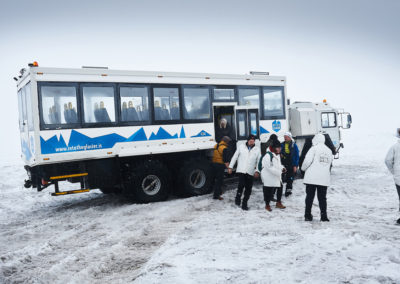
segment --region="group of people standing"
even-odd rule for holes
[[[299,150],[289,131],[284,134],[284,141],[281,143],[276,135],[272,134],[267,142],[262,144],[262,150],[255,143],[256,137],[253,135],[249,135],[245,144],[240,144],[233,154],[229,145],[232,145],[233,139],[229,136],[230,130],[226,129],[226,122],[223,135],[219,134],[217,138],[217,143],[214,148],[213,163],[213,168],[215,176],[215,181],[213,186],[214,192],[213,198],[219,200],[223,200],[221,191],[225,168],[230,175],[237,163],[236,172],[239,178],[238,188],[235,199],[235,204],[245,210],[249,210],[248,203],[252,190],[253,182],[254,178],[261,176],[266,211],[272,211],[270,202],[276,202],[276,208],[281,209],[287,208],[282,204],[283,187],[286,182],[285,195],[288,198],[292,192],[294,178],[299,166]],[[306,185],[306,197],[305,220],[312,221],[313,217],[311,213],[312,205],[316,191],[321,212],[321,221],[328,221],[327,212],[326,194],[330,181],[330,169],[333,158],[332,152],[325,144],[325,136],[321,134],[316,134],[312,142],[312,145],[305,157],[301,169],[305,171],[304,182]]]

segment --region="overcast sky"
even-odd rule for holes
[[[391,131],[400,125],[400,0],[370,1],[366,0],[238,1],[148,1],[45,1],[24,1],[0,1],[0,55],[2,66],[0,70],[0,93],[2,97],[0,154],[19,155],[20,151],[16,91],[15,83],[12,79],[27,63],[35,60],[45,67],[80,67],[84,65],[106,66],[113,69],[230,73],[245,74],[250,70],[269,71],[271,75],[283,75],[287,77],[288,95],[292,100],[321,101],[326,98],[332,105],[346,109],[353,114],[354,128],[369,131]]]

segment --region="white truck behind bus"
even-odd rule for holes
[[[299,148],[299,151],[302,152],[307,139],[312,138],[315,134],[320,133],[325,134],[325,136],[329,135],[328,142],[327,140],[328,145],[331,149],[335,148],[336,158],[338,158],[339,150],[343,147],[341,129],[347,129],[351,127],[352,119],[350,114],[340,109],[334,108],[325,100],[321,103],[303,102],[295,102],[289,105],[289,129],[294,137]]]

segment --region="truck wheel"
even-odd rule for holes
[[[131,200],[143,203],[162,201],[167,199],[169,192],[169,187],[168,171],[162,163],[158,161],[145,161],[144,163],[132,168],[128,178],[123,194]]]
[[[212,175],[210,163],[206,160],[191,160],[183,165],[181,169],[179,174],[180,178],[181,191],[184,195],[189,196],[193,196],[202,195],[210,192],[211,188],[210,189]]]

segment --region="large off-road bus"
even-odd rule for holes
[[[111,70],[99,67],[87,67],[79,69],[53,68],[44,68],[35,63],[25,69],[15,78],[17,82],[22,155],[29,178],[25,182],[25,187],[32,187],[40,191],[53,184],[57,195],[82,192],[98,188],[105,193],[120,193],[139,202],[147,202],[165,200],[171,192],[179,192],[189,196],[207,193],[210,187],[211,174],[209,157],[215,144],[215,132],[221,118],[225,118],[234,130],[235,140],[241,143],[250,134],[258,136],[271,133],[281,134],[288,129],[287,118],[286,78],[256,72],[246,75],[129,71]],[[61,180],[81,184],[78,190],[62,191],[58,185]]]

